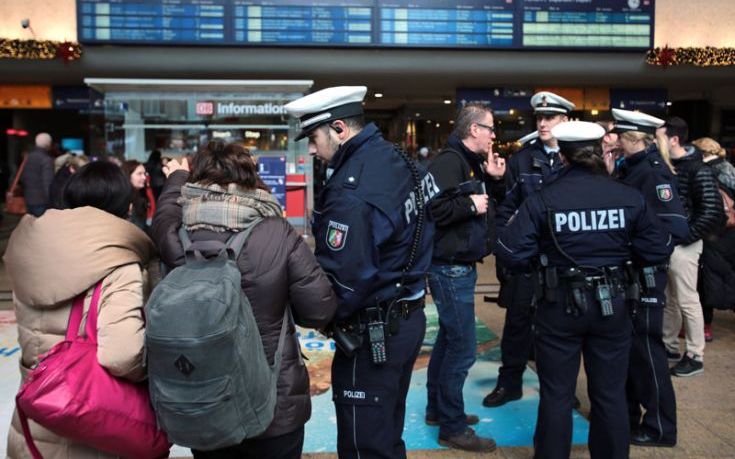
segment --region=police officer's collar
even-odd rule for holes
[[[336,170],[346,159],[350,157],[355,150],[356,150],[368,140],[375,135],[380,135],[379,129],[377,127],[374,123],[369,123],[356,135],[340,146],[329,164],[329,167]]]

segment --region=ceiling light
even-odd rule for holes
[[[451,104],[451,99],[445,99],[444,102],[444,104]]]
[[[595,109],[591,110],[591,116],[595,116],[599,115],[599,111]]]
[[[420,117],[420,113],[416,112],[415,115],[415,117]]]
[[[438,128],[440,127],[440,123],[436,123],[435,127]]]
[[[383,94],[381,93],[375,93],[374,96],[376,98],[382,98],[383,96]]]

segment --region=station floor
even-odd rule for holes
[[[705,371],[703,375],[687,378],[674,378],[678,407],[679,442],[675,448],[649,448],[631,447],[630,454],[631,458],[735,458],[735,313],[728,311],[716,311],[713,329],[715,340],[707,345],[705,353]],[[493,260],[489,258],[487,262],[479,266],[478,293],[475,298],[476,316],[493,332],[492,345],[496,345],[502,333],[504,310],[484,301],[484,295],[496,293],[497,289]],[[482,455],[443,449],[421,449],[408,451],[408,458],[467,458],[471,457],[532,458],[533,450],[529,441],[523,446],[505,446],[499,441],[500,446],[494,453]],[[0,318],[12,316],[10,285],[3,264],[0,262]],[[586,418],[589,413],[589,402],[586,392],[586,375],[581,371],[578,378],[577,395],[582,405],[579,413]],[[9,216],[0,226],[0,253],[4,253],[6,243],[16,219]],[[15,388],[5,390],[12,393],[0,394],[0,415],[7,417],[12,410],[12,401]],[[589,454],[583,438],[577,438],[580,444],[573,447],[572,458],[587,458]],[[0,419],[0,458],[5,454],[6,431],[9,419]],[[336,453],[322,453],[305,453],[303,457],[313,459],[336,459]],[[172,457],[187,457],[188,450],[177,448],[172,451]],[[533,378],[528,378],[528,387],[524,387],[524,399],[526,392],[532,393],[535,389]],[[486,408],[478,407],[476,414],[485,417],[492,417],[492,413],[481,412]],[[0,348],[5,347],[4,353],[8,353],[11,345],[0,343]],[[2,373],[8,373],[8,368],[17,369],[14,363],[11,367],[4,365]],[[492,389],[492,383],[481,389],[483,393]],[[580,417],[580,429],[586,429],[584,420]],[[1,374],[0,383],[4,379],[13,375]],[[525,439],[533,430],[529,427]]]

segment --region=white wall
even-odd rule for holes
[[[0,0],[0,37],[4,38],[70,41],[76,41],[76,0]],[[35,38],[30,29],[22,29],[21,24],[21,19],[30,19],[30,26],[35,34]]]

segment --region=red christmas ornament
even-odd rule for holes
[[[667,44],[664,48],[662,48],[658,54],[658,63],[665,68],[669,66],[674,64],[676,60],[676,52],[673,48],[669,48]]]
[[[69,42],[63,42],[58,45],[56,52],[56,57],[60,58],[65,61],[71,61],[79,58],[81,53],[79,45],[75,43]]]

